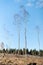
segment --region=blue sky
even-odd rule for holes
[[[36,26],[39,26],[40,31],[39,29],[39,31],[40,35],[39,33],[40,43],[40,49],[43,49],[43,0],[0,0],[0,45],[2,41],[3,43],[4,41],[5,48],[8,48],[6,47],[11,48],[18,48],[18,39],[17,26],[14,24],[12,23],[15,23],[14,16],[17,12],[18,14],[22,15],[22,13],[20,7],[22,4],[29,13],[31,15],[27,18],[29,19],[27,26],[27,48],[30,49],[35,49],[33,48],[38,49],[39,49],[38,41],[37,36],[37,31]],[[22,23],[20,26],[20,48],[24,48],[25,47],[24,38],[24,23]],[[22,22],[24,21],[20,21]]]

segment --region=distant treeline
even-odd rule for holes
[[[6,49],[0,50],[0,53],[8,53],[12,54],[10,53],[17,54],[18,54],[18,50],[19,52],[20,55],[24,55],[25,53],[26,50],[26,55],[27,54],[32,55],[38,55],[43,56],[43,50],[37,51],[36,49],[32,50],[31,48],[30,52],[28,49],[24,50],[26,49],[24,48],[19,50],[17,49],[11,49],[7,50],[9,49],[4,50]]]

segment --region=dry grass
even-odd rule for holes
[[[3,55],[4,54],[0,54],[0,63],[3,63],[5,65],[5,64],[8,65],[8,64],[13,65],[23,65],[27,64],[32,63],[42,64],[43,65],[43,57],[33,56],[28,56],[26,57],[22,56],[18,55],[20,56],[17,55],[17,56],[13,54],[5,54],[4,58]]]

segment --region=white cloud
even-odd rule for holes
[[[13,1],[19,2],[22,0],[15,0]]]
[[[31,7],[32,6],[33,6],[41,8],[43,7],[43,0],[28,0],[27,6]]]
[[[43,0],[37,0],[39,1],[43,1]]]
[[[36,2],[36,7],[41,7],[39,8],[43,7],[43,0],[38,0],[40,1]]]
[[[28,1],[26,5],[26,6],[31,7],[33,6],[37,8],[38,6],[39,8],[43,7],[43,0],[26,0]],[[21,0],[15,0],[13,1],[19,2],[23,1]]]
[[[20,2],[20,0],[16,0],[19,2]]]
[[[37,0],[28,0],[28,2],[35,2]]]
[[[28,6],[30,7],[34,5],[30,2],[28,2],[27,5]]]

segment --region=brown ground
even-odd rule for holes
[[[11,54],[5,54],[4,58],[2,53],[1,55],[0,53],[0,65],[1,65],[1,63],[4,65],[16,65],[14,64],[18,65],[16,64],[21,65],[25,65],[31,63],[37,63],[39,65],[43,65],[43,57],[37,56],[32,56],[28,55],[28,56],[23,55],[25,56]]]

